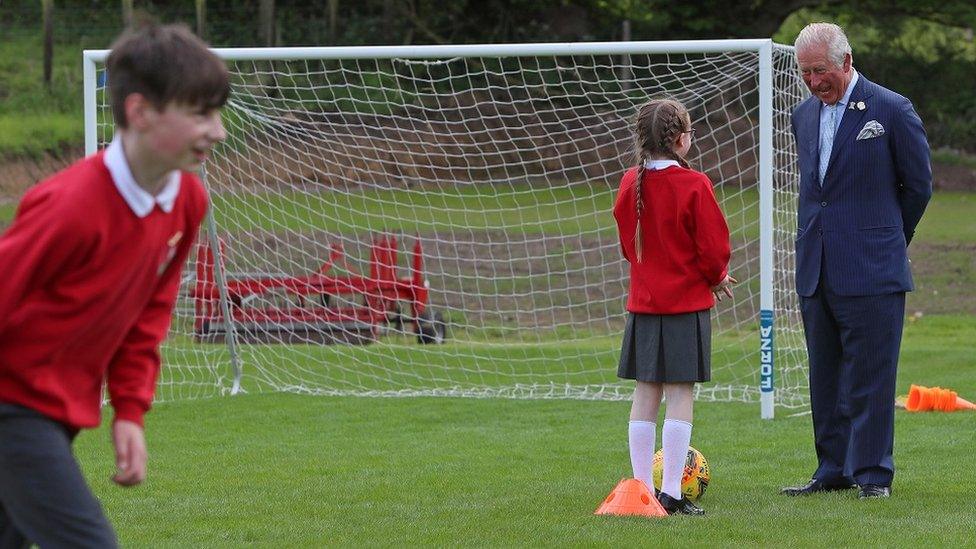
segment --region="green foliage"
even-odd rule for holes
[[[42,41],[39,35],[16,35],[0,43],[0,159],[16,156],[38,156],[45,152],[57,152],[66,147],[80,144],[83,140],[84,131],[82,119],[81,94],[82,85],[80,52],[69,48],[56,48],[52,66],[52,82],[50,86],[44,84],[42,76]]]
[[[65,114],[53,113],[43,116],[33,113],[25,114],[0,114],[0,161],[5,157],[35,157],[45,152],[56,151],[78,145],[83,139],[83,128],[81,118],[78,113]]]
[[[54,113],[80,112],[82,80],[81,69],[81,52],[72,48],[56,48],[52,66],[52,84],[49,88],[44,84],[42,76],[42,41],[40,36],[15,36],[0,43],[0,76],[0,114]]]
[[[976,155],[967,154],[948,148],[939,148],[931,151],[931,159],[933,163],[955,166],[961,166],[976,170]]]

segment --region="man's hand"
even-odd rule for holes
[[[122,486],[134,486],[142,482],[146,477],[147,452],[143,428],[139,425],[130,421],[122,420],[115,420],[112,429],[112,438],[115,451],[117,472],[113,477],[113,481]]]
[[[730,275],[727,274],[723,281],[710,289],[712,291],[717,301],[722,301],[722,295],[723,293],[730,298],[733,298],[732,285],[738,283],[738,281]]]

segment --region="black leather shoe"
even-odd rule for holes
[[[800,486],[786,487],[781,490],[781,494],[789,496],[803,496],[823,492],[829,492],[846,490],[858,487],[853,484],[828,484],[818,479],[812,478],[807,484]]]
[[[891,494],[891,490],[889,486],[885,486],[870,484],[866,484],[861,486],[859,491],[858,498],[861,499],[888,498]]]
[[[678,500],[663,492],[658,493],[658,499],[661,505],[669,515],[679,514],[700,516],[705,514],[705,511],[683,496]]]

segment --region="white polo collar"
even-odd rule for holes
[[[136,183],[124,153],[120,137],[116,135],[104,154],[103,160],[112,177],[115,187],[133,212],[140,218],[147,217],[157,203],[165,213],[170,213],[173,209],[179,192],[181,175],[178,169],[169,174],[167,182],[160,193],[155,196],[146,191]]]
[[[681,165],[675,160],[671,159],[660,159],[656,160],[649,160],[645,161],[644,165],[646,169],[655,170],[661,170],[671,166],[677,166]]]

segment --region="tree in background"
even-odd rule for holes
[[[127,27],[131,25],[133,20],[133,0],[121,0],[122,8],[122,16],[123,26]]]
[[[202,39],[206,40],[206,0],[196,0],[195,5],[196,11],[196,34]]]
[[[276,41],[275,24],[275,0],[260,0],[259,13],[261,45],[266,46],[274,46]]]
[[[43,36],[43,81],[47,87],[50,87],[51,80],[53,53],[53,31],[54,5],[53,0],[42,0]]]

